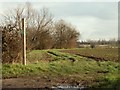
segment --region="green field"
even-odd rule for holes
[[[27,54],[27,64],[26,66],[18,64],[10,65],[12,64],[3,64],[2,71],[3,79],[8,78],[29,77],[37,76],[42,77],[49,77],[49,79],[55,81],[53,80],[58,79],[59,82],[62,79],[64,79],[64,83],[66,83],[74,85],[79,85],[80,84],[86,87],[96,87],[112,88],[118,88],[120,83],[120,78],[119,74],[120,70],[120,65],[118,61],[118,54],[117,49],[113,48],[109,49],[109,48],[104,49],[98,48],[91,49],[87,48],[88,49],[82,48],[84,49],[61,49],[43,50],[35,50]],[[118,89],[113,89],[116,90]]]

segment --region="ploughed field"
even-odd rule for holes
[[[72,49],[64,50],[59,50],[65,53],[68,53],[78,55],[89,58],[91,58],[98,61],[114,61],[118,62],[120,60],[118,58],[119,54],[118,56],[119,52],[118,54],[118,48],[92,48],[94,49],[90,48],[83,48],[79,49],[75,49],[71,50]]]
[[[27,64],[26,66],[19,64],[3,64],[2,67],[3,87],[16,87],[41,88],[48,88],[64,86],[72,86],[80,88],[82,87],[87,88],[94,88],[92,87],[99,88],[115,88],[112,90],[117,90],[117,88],[120,88],[119,86],[120,82],[120,78],[119,74],[120,70],[120,66],[118,58],[118,49],[116,48],[92,48],[94,49],[86,48],[78,48],[74,49],[60,49],[40,50],[34,50],[31,52],[27,54]]]

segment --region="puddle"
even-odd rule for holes
[[[59,86],[53,87],[55,86],[51,87],[55,90],[67,90],[65,89],[70,90],[85,90],[87,88],[83,86],[78,86],[66,85],[59,85],[61,86]]]

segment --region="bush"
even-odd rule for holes
[[[20,62],[21,52],[22,45],[19,45],[23,43],[22,42],[21,38],[17,29],[12,27],[12,25],[9,25],[3,28],[2,29],[2,62],[5,63],[9,63]]]
[[[91,43],[90,46],[91,48],[95,48],[95,43]]]

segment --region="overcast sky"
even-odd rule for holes
[[[48,8],[50,12],[54,15],[55,20],[63,19],[69,22],[75,26],[80,33],[81,35],[80,39],[83,40],[93,39],[92,40],[104,39],[108,40],[109,39],[116,38],[117,40],[118,36],[118,3],[116,2],[32,2],[33,7],[37,9],[43,8],[44,7]],[[5,10],[9,8],[10,9],[14,8],[18,5],[24,5],[20,2],[1,2],[0,5],[0,14],[2,14]]]

